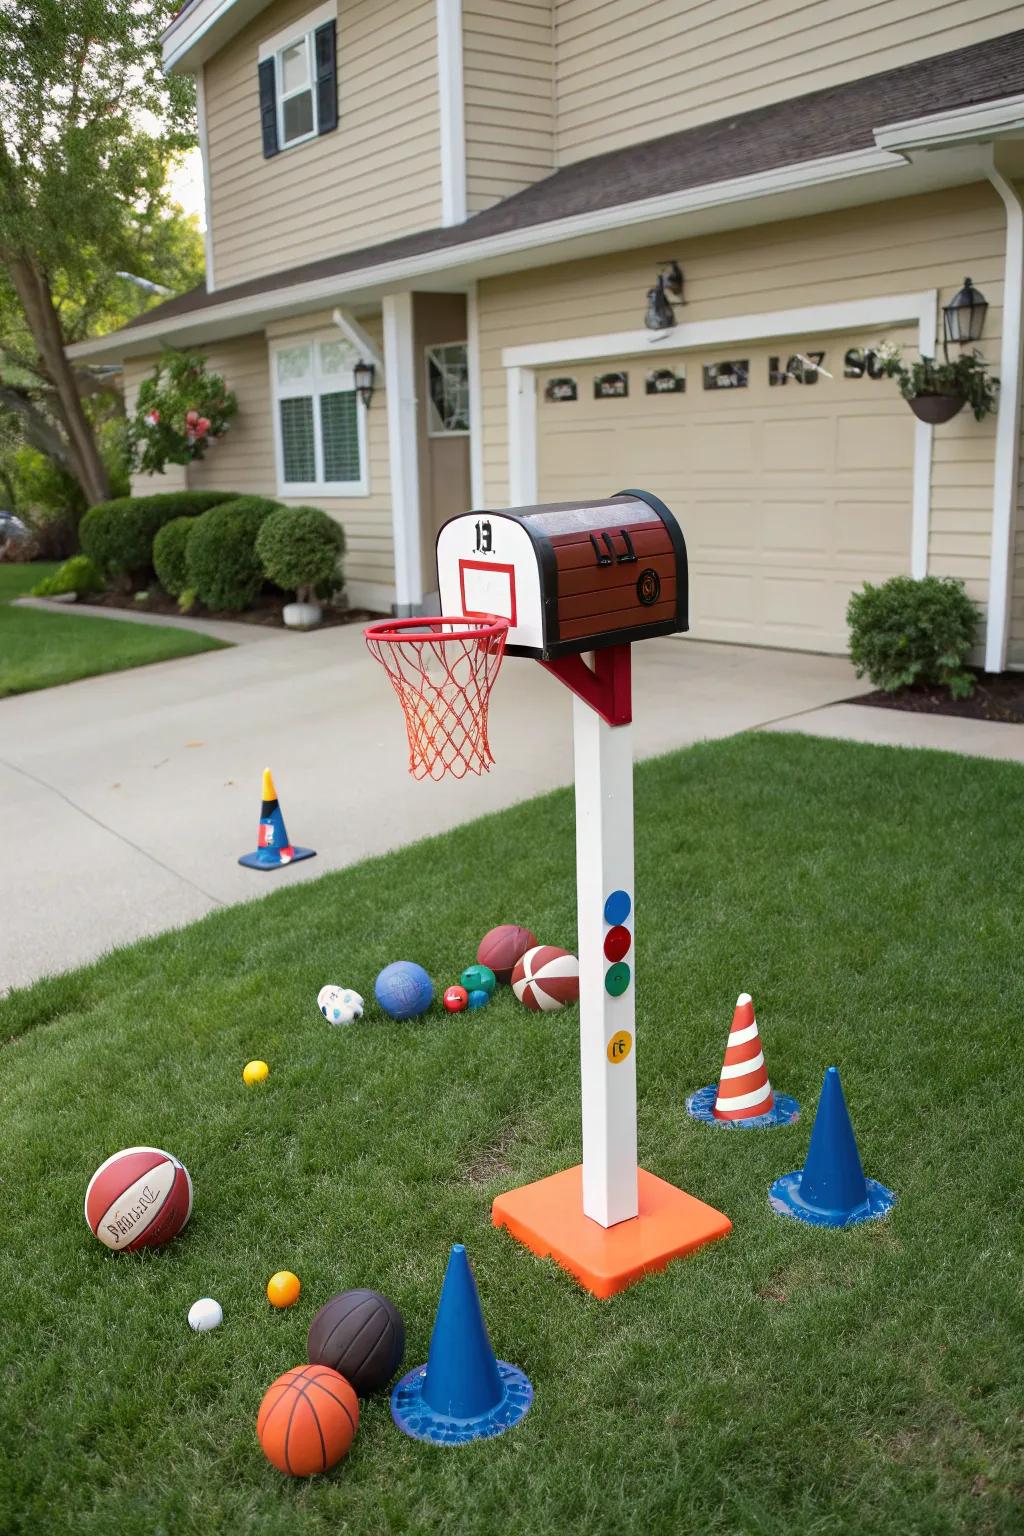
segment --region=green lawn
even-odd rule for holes
[[[1024,940],[1023,771],[1015,765],[761,734],[696,748],[637,770],[640,1139],[644,1165],[729,1213],[733,1235],[603,1304],[488,1224],[494,1194],[579,1160],[577,1016],[528,1014],[507,991],[481,1013],[394,1024],[372,1005],[374,973],[394,957],[419,958],[443,986],[457,977],[486,927],[516,918],[550,943],[574,944],[572,798],[560,792],[403,851],[233,909],[10,996],[0,1007],[0,1177],[2,1184],[0,1391],[0,1529],[11,1533],[381,1536],[403,1533],[617,1536],[807,1536],[1019,1532],[1024,1528],[1024,1260],[1020,963]],[[368,1402],[351,1455],[327,1478],[287,1481],[263,1460],[253,1432],[262,1392],[278,1373],[302,1361],[312,1312],[337,1289],[368,1284],[391,1294],[408,1321],[406,1368],[423,1360],[451,1240],[467,1243],[497,1353],[525,1367],[537,1392],[527,1420],[500,1440],[451,1451],[417,1444],[393,1429],[385,1396]],[[839,1063],[866,1169],[898,1193],[891,1218],[845,1232],[813,1230],[773,1215],[766,1199],[771,1179],[802,1164],[823,1068]],[[89,1174],[116,1147],[164,1145],[190,1167],[197,1197],[187,1232],[161,1252],[113,1256],[87,1233],[80,1208]],[[737,992],[754,993],[772,1080],[804,1104],[799,1125],[758,1134],[714,1130],[686,1118],[685,1094],[715,1078]],[[315,1011],[316,991],[328,979],[358,987],[372,1002],[365,1021],[333,1031]],[[262,1288],[277,1268],[294,1268],[305,1286],[295,1309],[274,1314]],[[203,1294],[222,1301],[226,1322],[212,1335],[191,1335],[185,1312]],[[240,1069],[254,1055],[270,1061],[268,1084],[247,1090]]]
[[[46,575],[58,567],[54,563],[40,562],[23,565],[0,564],[0,698],[65,683],[98,674],[121,670],[223,647],[221,642],[199,634],[170,627],[133,624],[122,620],[75,616],[56,609],[51,612],[9,606],[15,598],[24,595]]]

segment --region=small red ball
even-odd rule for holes
[[[446,1010],[453,1013],[466,1009],[468,1002],[468,994],[466,989],[459,985],[453,985],[446,990],[443,995],[443,1003]]]

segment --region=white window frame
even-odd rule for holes
[[[286,29],[265,40],[258,49],[258,63],[273,58],[278,151],[282,153],[319,137],[319,120],[314,33],[319,26],[337,17],[336,0],[329,0],[314,11],[299,19]],[[303,89],[309,89],[312,99],[313,127],[308,133],[288,141],[284,138],[284,103]],[[282,57],[284,52],[299,42],[305,42],[309,86],[286,93],[283,88],[284,76]]]
[[[471,436],[473,422],[472,413],[472,392],[469,344],[467,340],[429,344],[424,347],[423,361],[427,433],[428,437],[432,439],[463,438]],[[430,370],[431,354],[450,347],[460,347],[465,351],[467,370],[467,411],[470,425],[466,428],[449,430],[433,425],[433,403],[430,391]]]
[[[337,498],[365,497],[371,495],[367,449],[367,409],[360,397],[356,394],[356,420],[361,474],[357,481],[330,481],[323,478],[323,449],[320,402],[321,396],[355,389],[353,370],[322,376],[319,370],[319,347],[321,343],[338,344],[339,333],[336,329],[279,338],[269,345],[270,374],[277,489],[278,497],[296,500],[312,495]],[[313,403],[313,429],[316,478],[312,481],[288,482],[284,480],[284,446],[279,405],[282,400],[291,398],[310,398]],[[311,350],[311,374],[305,379],[281,383],[278,377],[277,357],[280,352],[308,345]],[[353,364],[357,360],[353,346]]]

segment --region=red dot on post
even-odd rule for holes
[[[626,927],[618,925],[611,928],[606,935],[604,943],[604,954],[609,961],[616,962],[620,960],[629,952],[632,941],[632,936]]]

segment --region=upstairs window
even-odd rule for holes
[[[258,76],[263,156],[267,158],[338,127],[335,3],[331,0],[259,46]]]
[[[272,350],[272,377],[274,400],[278,495],[294,497],[314,492],[329,496],[368,495],[365,410],[356,393],[353,370],[358,358],[354,347],[345,339],[334,336],[315,339],[281,342]]]
[[[427,415],[428,436],[435,437],[468,434],[470,426],[469,417],[469,377],[467,344],[463,342],[430,346],[426,348],[427,391],[428,396]]]

